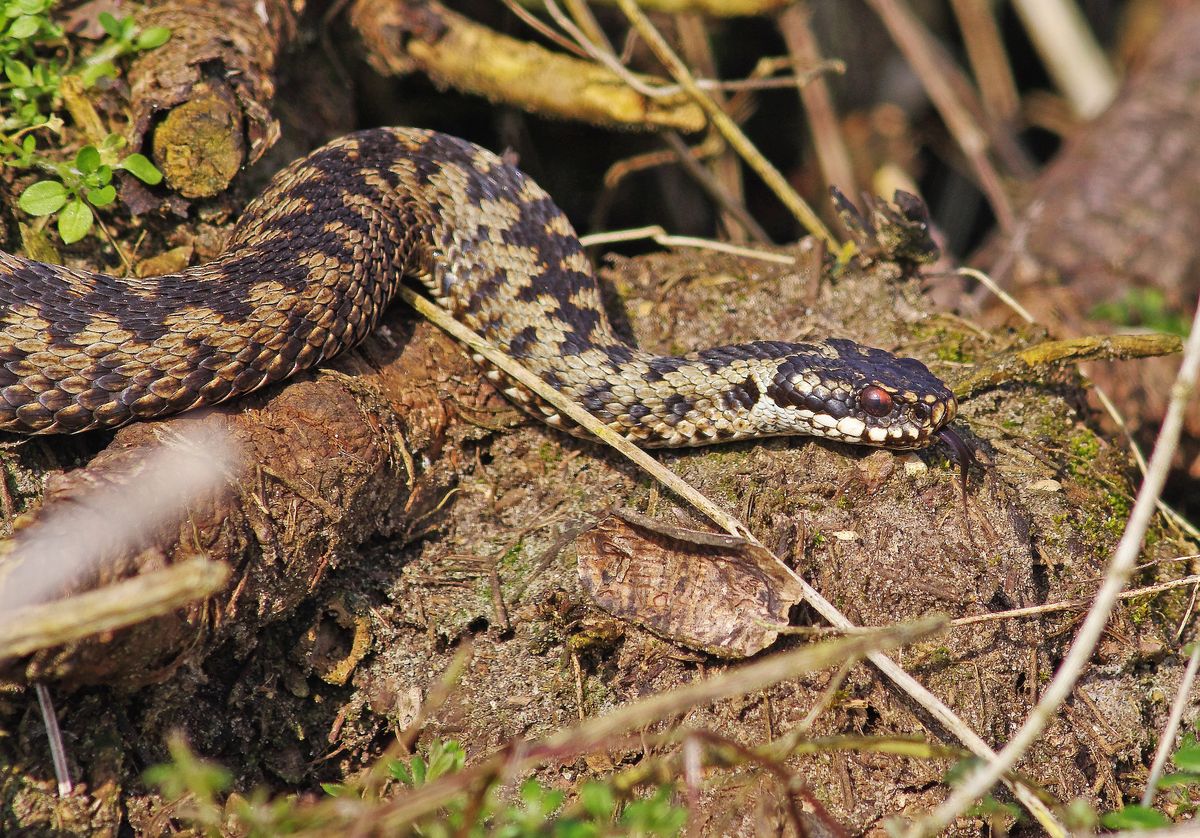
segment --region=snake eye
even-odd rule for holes
[[[889,415],[893,408],[893,399],[887,391],[880,387],[872,385],[863,389],[859,395],[859,404],[864,411],[871,416],[879,418]]]

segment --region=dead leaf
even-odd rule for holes
[[[578,539],[578,570],[583,588],[602,609],[673,642],[727,659],[754,655],[774,642],[780,629],[788,624],[788,610],[803,598],[799,585],[767,551],[730,536],[680,529],[630,513],[610,516]]]

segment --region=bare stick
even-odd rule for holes
[[[633,0],[616,0],[622,11],[658,58],[688,94],[706,113],[714,126],[737,152],[795,216],[809,233],[821,239],[833,250],[838,250],[840,245],[806,201],[796,192],[784,177],[761,153],[726,112],[700,88],[684,62],[675,54],[666,41]]]
[[[48,739],[54,769],[57,781],[58,793],[60,797],[68,797],[72,793],[73,787],[67,763],[65,748],[50,694],[46,686],[39,682],[34,685]]]
[[[822,76],[814,76],[810,83],[798,85],[798,92],[807,117],[818,161],[826,184],[837,187],[850,196],[857,192],[852,164],[828,85]],[[778,17],[777,25],[791,55],[800,65],[815,66],[822,61],[818,42],[810,26],[812,11],[808,4],[798,4],[787,7]]]

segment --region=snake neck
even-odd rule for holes
[[[900,448],[923,447],[941,422],[953,416],[953,396],[916,361],[903,361],[879,350],[867,350],[849,341],[806,344],[763,341],[704,350],[680,357],[655,355],[634,348],[617,336],[606,317],[593,268],[567,218],[544,191],[516,168],[463,140],[426,134],[425,151],[435,147],[439,168],[424,171],[421,187],[436,194],[439,213],[426,217],[417,274],[432,295],[459,319],[614,430],[643,447],[696,446],[742,439],[797,434]],[[873,383],[875,367],[895,381],[895,397],[913,404],[898,408],[895,419],[866,416],[858,403],[858,390]],[[487,374],[504,385],[506,395],[544,421],[578,435],[587,436],[549,404],[492,368]]]

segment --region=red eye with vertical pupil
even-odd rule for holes
[[[872,385],[865,388],[859,393],[859,402],[862,409],[871,416],[879,418],[887,415],[893,410],[893,400],[890,394],[880,387]]]

